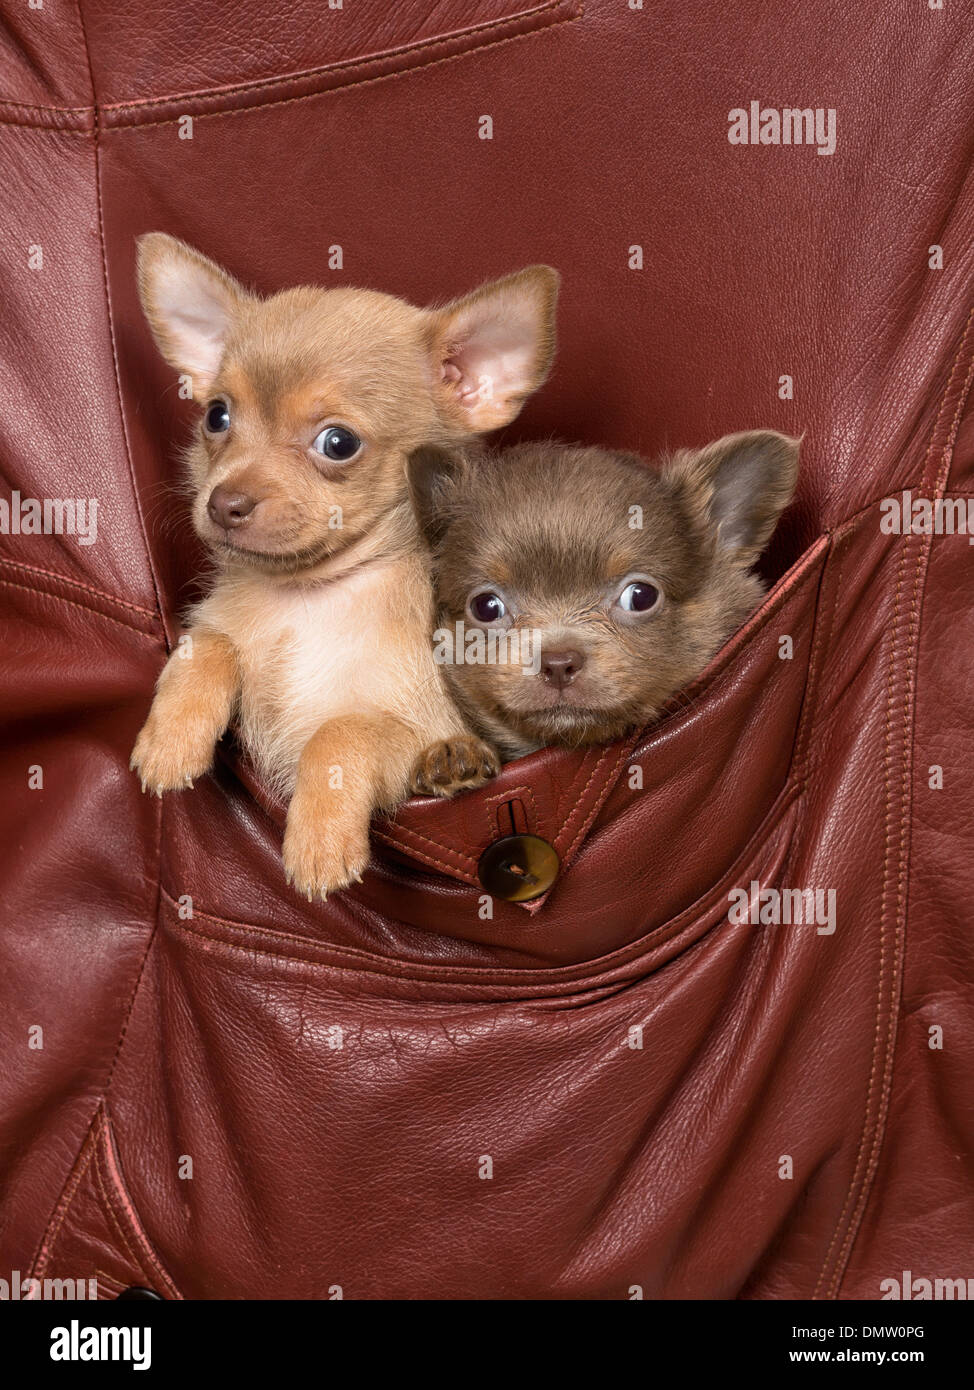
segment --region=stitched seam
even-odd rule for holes
[[[588,832],[605,799],[618,777],[622,766],[632,755],[639,735],[631,737],[628,744],[623,745],[616,762],[607,774],[600,790],[588,815],[580,826],[575,838],[565,851],[564,860],[569,863]]]
[[[423,833],[402,825],[397,821],[389,821],[398,834],[373,828],[372,835],[386,844],[403,852],[408,848],[416,857],[443,869],[454,870],[462,867],[471,883],[479,882],[476,876],[477,860]],[[492,838],[498,834],[490,807],[496,803],[502,803],[517,795],[525,795],[536,812],[530,788],[523,786],[487,799],[488,836]],[[453,864],[428,856],[424,856],[414,847],[405,843],[410,836],[458,860],[460,864]]]
[[[114,1143],[113,1131],[106,1107],[103,1112],[103,1125],[105,1153],[96,1160],[99,1164],[104,1163],[105,1178],[108,1188],[106,1199],[112,1206],[112,1192],[119,1205],[114,1212],[124,1239],[129,1243],[124,1234],[124,1228],[127,1222],[129,1234],[135,1245],[134,1252],[137,1262],[150,1282],[155,1278],[166,1291],[176,1298],[180,1297],[179,1293],[155,1252],[147,1235],[141,1228],[141,1221],[137,1216],[131,1196],[126,1189]]]
[[[578,793],[574,808],[559,833],[558,839],[562,840],[566,833],[570,835],[572,823],[582,813],[582,804],[591,785],[606,760],[610,756],[611,746],[598,756],[584,784]]]
[[[163,97],[87,106],[62,107],[31,104],[0,98],[0,107],[15,108],[38,115],[37,122],[0,120],[0,124],[17,128],[67,130],[72,133],[88,134],[90,129],[60,125],[43,118],[55,115],[92,117],[97,127],[100,113],[134,113],[177,103],[188,105],[239,95],[277,90],[294,83],[311,81],[350,69],[385,63],[437,45],[465,44],[460,51],[432,61],[446,61],[547,30],[557,24],[575,20],[582,16],[584,7],[580,0],[562,18],[540,23],[546,11],[564,8],[566,0],[551,0],[545,4],[464,29],[433,36],[412,44],[406,44],[372,55],[362,55],[278,77],[256,79],[224,88],[211,88],[182,93],[177,92]],[[533,20],[534,24],[504,39],[478,42],[477,35],[499,27],[511,27]],[[278,105],[323,94],[323,90],[336,90],[365,84],[361,82],[312,91],[277,102],[257,103],[240,109],[249,110]],[[109,128],[128,129],[177,121],[178,115],[159,120],[119,122]],[[381,74],[365,81],[379,80],[432,65],[429,61]],[[225,115],[228,111],[192,112],[194,118]]]
[[[103,1209],[137,1272],[151,1285],[152,1277],[147,1270],[137,1251],[133,1249],[117,1215],[113,1208],[104,1184],[100,1158],[96,1151],[92,1168],[102,1203]]]
[[[74,587],[110,603],[144,615],[155,621],[157,617],[156,611],[117,597],[78,580],[56,572],[15,560],[5,555],[0,555],[0,566],[11,566],[35,575],[40,575],[59,583]]]
[[[0,107],[14,107],[38,115],[37,121],[0,119],[0,126],[24,129],[45,129],[86,136],[98,131],[75,124],[62,125],[44,117],[56,115],[92,117],[97,128],[100,113],[132,113],[178,103],[188,106],[198,102],[213,101],[229,96],[277,90],[284,86],[340,73],[343,69],[381,64],[433,45],[465,44],[460,50],[422,63],[414,63],[352,83],[341,83],[275,101],[253,103],[229,110],[183,112],[155,120],[112,121],[107,129],[128,130],[176,122],[181,114],[192,114],[194,120],[236,115],[246,111],[266,109],[313,98],[334,90],[346,90],[431,67],[439,63],[452,61],[549,30],[559,24],[572,22],[584,16],[584,6],[580,1],[561,17],[534,24],[508,36],[477,42],[475,36],[492,28],[517,25],[533,18],[538,21],[548,9],[557,10],[565,0],[552,0],[551,4],[520,12],[471,28],[433,37],[378,54],[360,56],[335,64],[270,79],[256,79],[253,83],[188,93],[177,93],[149,100],[77,107],[38,106],[0,99]]]
[[[899,648],[900,598],[907,559],[910,555],[909,537],[901,549],[894,598],[894,636],[891,643],[886,685],[886,707],[884,735],[884,774],[885,834],[884,863],[881,896],[879,982],[876,1004],[870,1072],[865,1102],[863,1122],[852,1178],[819,1275],[813,1293],[813,1300],[818,1298],[836,1245],[858,1188],[864,1155],[871,1135],[871,1109],[880,1057],[881,1021],[885,990],[887,905],[892,876],[893,808],[891,786],[892,756],[892,718],[894,705],[893,686]],[[827,1297],[832,1297],[832,1281],[825,1290]]]
[[[238,933],[249,935],[269,935],[298,945],[306,950],[315,944],[307,938],[292,932],[229,919],[194,907],[193,921],[202,920],[212,922]],[[185,927],[179,917],[170,919],[169,925],[193,939],[219,942],[237,951],[260,949],[225,941],[220,937]],[[270,948],[264,952],[283,962],[293,959],[299,959],[312,964],[328,964],[327,959],[317,955],[293,955],[273,952]],[[397,979],[412,979],[391,961],[382,961],[383,968],[372,972]],[[178,909],[179,903],[163,887],[162,895],[173,910]],[[370,962],[365,970],[372,970],[371,962],[374,958],[351,948],[348,953]],[[339,965],[332,967],[344,973],[360,974],[359,970],[352,966]],[[463,968],[441,967],[450,972],[461,972]]]
[[[896,942],[900,949],[905,943],[907,897],[910,867],[907,852],[910,838],[912,805],[911,795],[917,648],[922,593],[933,536],[922,536],[914,579],[907,642],[909,661],[903,707],[910,717],[909,746],[904,746],[901,786],[902,809],[900,818],[899,867],[896,885]],[[898,1001],[903,965],[903,949],[894,954],[889,1006],[883,1086],[864,1177],[829,1287],[829,1296],[834,1298],[838,1293],[869,1197],[882,1150],[892,1084],[895,1043],[898,1021]],[[953,448],[974,371],[974,358],[972,354],[944,446],[942,463],[935,480],[935,491],[938,496],[947,483]],[[974,313],[973,308],[969,314],[945,391],[943,404],[937,418],[927,455],[928,462],[932,453],[934,440],[959,365],[964,353]]]
[[[41,598],[47,599],[56,604],[68,604],[87,614],[98,617],[123,627],[125,631],[136,634],[155,643],[158,639],[135,624],[103,612],[96,608],[61,595],[55,594],[46,589],[19,583],[13,580],[0,578],[0,586],[18,589]]]
[[[520,799],[523,803],[525,815],[530,825],[535,826],[535,834],[540,829],[541,819],[538,812],[532,786],[524,786],[511,793],[510,799]]]
[[[817,709],[823,664],[819,658],[827,636],[831,639],[843,571],[842,558],[837,544],[838,532],[832,539],[824,560],[813,617],[816,629],[806,674],[802,708],[792,754],[792,767],[803,777],[807,769],[808,757],[806,730],[810,738],[812,724],[812,710]],[[827,581],[831,586],[831,601],[823,611],[822,590]],[[829,564],[830,557],[832,561],[831,572]]]
[[[373,836],[389,846],[403,851],[407,848],[421,861],[443,869],[456,871],[460,866],[465,869],[469,882],[477,884],[476,870],[477,860],[412,829],[396,824],[398,836],[374,829]],[[537,818],[531,791],[526,787],[519,787],[488,799],[486,810],[489,836],[495,836],[497,832],[495,820],[497,806],[519,795],[526,795]],[[562,843],[572,821],[583,809],[581,802],[611,749],[601,755],[578,796],[575,809],[556,835],[555,844]],[[414,837],[452,857],[460,864],[446,862],[429,855],[425,855],[412,845],[407,845],[403,840]],[[563,855],[566,865],[571,854],[584,835],[599,808],[597,801],[575,841]],[[618,758],[618,765],[630,753],[635,742],[634,738],[628,749],[624,747]],[[605,785],[606,792],[611,784],[611,774]]]
[[[92,105],[62,107],[17,101],[7,97],[0,97],[0,107],[15,107],[26,110],[38,112],[52,112],[60,114],[68,114],[91,113],[95,109]]]
[[[461,60],[473,54],[478,54],[508,43],[516,42],[550,30],[556,24],[574,21],[582,16],[583,9],[580,4],[577,9],[551,24],[475,45],[468,49],[434,58],[393,72],[386,72],[351,83],[345,83],[281,99],[224,110],[193,112],[193,120],[231,118],[257,110],[266,110],[324,96],[333,91],[348,91],[377,82],[425,70],[440,64]],[[107,129],[122,131],[132,131],[159,125],[175,123],[179,117],[175,115],[150,121],[113,122]]]
[[[617,744],[629,741],[634,743],[639,731],[634,730],[627,736],[622,736],[609,744],[587,748],[584,759],[580,762],[578,773],[564,789],[558,803],[559,814],[561,821],[559,836],[564,834],[569,824],[578,816],[585,813],[581,800],[603,760],[612,754],[612,750]]]
[[[966,410],[967,400],[974,377],[974,354],[972,354],[967,374],[948,437],[945,442],[942,466],[937,478],[934,491],[936,497],[955,495],[947,490],[950,469],[953,458],[953,452],[962,419]],[[974,316],[974,309],[972,309],[965,332],[966,339],[971,320]]]
[[[509,792],[501,793],[486,798],[484,808],[487,825],[487,834],[489,842],[498,836],[500,829],[497,814],[501,806],[510,801],[519,797],[531,800],[530,790],[525,784],[511,788]],[[531,810],[535,809],[532,801]],[[535,825],[537,821],[535,816]]]
[[[564,844],[567,838],[567,847],[562,851],[564,862],[568,861],[600,808],[602,798],[609,790],[630,748],[634,747],[637,735],[633,735],[616,752],[608,770],[595,794],[591,808],[586,808],[584,804],[589,789],[607,761],[613,757],[611,744],[598,758],[578,796],[573,809],[558,835],[558,842]],[[578,832],[573,836],[573,823],[581,820]]]
[[[557,798],[554,819],[558,822],[558,835],[564,831],[565,825],[577,803],[577,790],[588,769],[597,763],[602,755],[597,749],[587,745],[582,751],[577,770],[569,782],[556,792]]]
[[[92,1169],[101,1199],[103,1209],[123,1246],[125,1252],[135,1267],[138,1274],[151,1283],[151,1277],[140,1257],[138,1250],[134,1249],[111,1202],[106,1186],[106,1181],[102,1169],[102,1157],[96,1149]],[[104,1140],[105,1123],[103,1114],[101,1129]]]
[[[412,845],[390,836],[384,832],[373,830],[373,836],[392,848],[402,853],[408,852],[413,857],[427,864],[451,873],[462,873],[466,882],[473,883],[478,882],[472,869],[462,869],[457,865],[427,853]],[[472,858],[468,863],[475,864]]]
[[[880,965],[873,1052],[862,1130],[852,1179],[813,1293],[816,1300],[829,1270],[832,1254],[851,1208],[852,1215],[827,1288],[827,1297],[836,1296],[845,1272],[845,1265],[864,1210],[863,1195],[868,1198],[871,1178],[876,1169],[871,1166],[873,1154],[878,1161],[887,1114],[887,1102],[891,1083],[890,1050],[882,1095],[875,1121],[871,1123],[870,1112],[880,1054],[881,1022],[885,988],[886,948],[886,927],[888,916],[888,897],[892,881],[893,806],[891,788],[893,683],[899,650],[900,596],[912,535],[904,540],[898,571],[894,603],[894,638],[892,643],[887,681],[887,704],[884,741],[884,791],[886,802],[886,832],[880,929]],[[943,400],[926,453],[923,474],[925,480],[937,430],[964,350],[973,310],[968,317],[944,392]],[[905,843],[904,829],[909,803],[905,769],[900,841],[901,852]],[[896,1031],[895,997],[891,1002],[891,1016],[887,1037],[891,1041]],[[918,576],[929,548],[921,546],[917,561]],[[868,1143],[875,1146],[864,1170],[862,1164]],[[897,903],[898,936],[902,902],[900,898]],[[899,969],[893,968],[893,985],[897,983]],[[912,615],[907,640],[912,636]]]
[[[881,1152],[892,1082],[894,1050],[898,1019],[897,1004],[902,967],[902,953],[898,948],[902,945],[905,928],[905,892],[909,869],[907,853],[911,807],[909,785],[912,766],[912,751],[904,746],[900,789],[901,805],[899,845],[899,866],[896,884],[896,919],[895,940],[897,949],[893,951],[883,1084],[864,1177],[829,1287],[829,1297],[834,1298],[842,1281],[851,1247],[857,1233]],[[907,635],[907,652],[911,653],[907,687],[903,702],[904,711],[913,711],[915,687],[914,682],[915,644],[918,630],[919,598],[925,568],[922,545],[914,577],[909,628]]]
[[[207,88],[155,98],[131,100],[107,104],[101,109],[105,112],[148,110],[178,102],[214,100],[242,94],[276,90],[293,82],[313,79],[371,64],[381,63],[443,44],[461,42],[494,29],[540,18],[548,11],[564,7],[564,0],[547,0],[544,4],[495,19],[387,49],[375,54],[363,54],[277,77],[252,79],[226,87]],[[470,46],[474,50],[485,45],[475,43]],[[538,25],[538,29],[551,26]]]
[[[907,853],[911,827],[911,802],[913,714],[916,680],[916,644],[918,639],[922,589],[932,542],[931,536],[922,538],[915,572],[907,640],[910,657],[903,705],[911,716],[909,734],[910,746],[904,748],[901,788],[902,808],[900,820],[899,869],[896,886],[896,938],[898,947],[904,946],[909,868]],[[901,948],[894,955],[890,997],[883,1087],[864,1178],[837,1261],[828,1294],[835,1297],[843,1279],[849,1255],[865,1210],[882,1149],[892,1084],[895,1039],[898,1021],[897,1005],[902,973],[903,953]],[[936,477],[935,490],[938,496],[947,482],[953,447],[974,370],[974,360],[972,356],[944,448],[942,465]],[[964,350],[974,313],[971,309],[945,392],[945,404]],[[934,427],[934,437],[943,413],[941,409]],[[927,455],[928,461],[935,441],[932,437]]]
[[[400,835],[405,838],[414,838],[453,857],[458,863],[451,864],[440,860],[435,861],[443,867],[456,869],[457,867],[476,866],[476,862],[473,858],[435,840],[418,831],[397,825],[397,829]],[[387,832],[373,829],[375,837],[397,846],[401,849],[404,847],[398,836],[393,837]]]
[[[194,942],[203,941],[222,948],[238,960],[243,956],[255,954],[284,965],[297,961],[312,966],[320,966],[337,975],[378,977],[400,983],[462,984],[473,990],[486,991],[491,998],[495,990],[508,984],[506,980],[483,982],[470,978],[464,967],[439,967],[436,975],[415,975],[389,967],[380,969],[371,964],[361,967],[339,963],[302,951],[284,953],[268,945],[230,941],[211,933],[187,928],[179,919],[171,918],[170,926]],[[308,948],[310,943],[289,933],[232,922],[197,910],[193,919],[202,918],[226,926],[235,932],[250,935],[284,936]],[[494,975],[492,968],[486,967],[486,971]]]
[[[131,489],[138,518],[143,545],[160,619],[162,615],[161,593],[149,545],[141,501],[137,484],[126,420],[123,407],[118,354],[110,291],[104,218],[100,158],[100,134],[101,126],[93,68],[81,0],[77,0],[77,9],[95,110],[93,134],[94,184],[98,221],[99,245],[106,318],[113,362],[116,408],[121,429]]]
[[[709,912],[724,893],[725,885],[753,860],[758,846],[780,828],[802,789],[787,784],[734,861],[718,880],[673,918],[605,956],[560,967],[527,971],[513,967],[425,966],[410,961],[401,965],[351,948],[329,948],[330,955],[310,954],[315,942],[293,932],[233,920],[195,908],[193,920],[209,921],[242,936],[270,937],[298,944],[304,951],[289,953],[238,941],[228,941],[218,935],[186,926],[176,915],[169,918],[169,926],[193,942],[219,945],[238,956],[254,951],[283,964],[296,960],[354,978],[364,974],[390,979],[398,983],[460,983],[481,991],[502,988],[531,988],[535,984],[557,986],[584,983],[597,966],[600,978],[630,964]],[[362,966],[334,962],[339,951],[347,958],[364,961]],[[163,887],[162,894],[172,911],[178,910],[178,902]],[[491,980],[481,984],[476,974],[488,974]],[[527,974],[532,984],[524,982]]]
[[[54,1206],[31,1263],[32,1276],[41,1278],[49,1265],[64,1221],[71,1207],[94,1153],[95,1133],[99,1118],[101,1106],[99,1102],[78,1151],[77,1155]],[[80,1162],[87,1146],[88,1150],[83,1162]]]
[[[39,119],[35,121],[4,119],[0,119],[0,126],[13,129],[49,131],[58,134],[79,135],[86,137],[92,134],[92,130],[90,126],[74,123],[61,123]],[[0,110],[9,103],[0,101]],[[96,108],[81,108],[94,113]]]
[[[702,921],[700,932],[680,950],[691,949],[722,924],[727,925],[722,905],[726,895],[726,885],[739,876],[739,861],[750,862],[746,849],[716,884],[686,910],[647,934],[653,941],[641,940],[621,949],[629,954],[614,962],[615,953],[600,959],[613,962],[592,978],[583,972],[592,968],[592,961],[573,967],[579,974],[565,978],[537,978],[553,972],[510,970],[498,972],[488,967],[492,980],[482,983],[462,973],[462,967],[430,978],[372,970],[364,973],[402,983],[459,984],[472,993],[484,994],[488,1003],[498,1003],[496,990],[505,989],[504,1003],[510,1002],[510,990],[516,990],[515,1002],[530,1004],[537,1001],[571,996],[573,992],[606,994],[654,974],[669,964],[668,960],[649,966],[644,975],[608,981],[604,977],[636,961],[647,951],[654,954],[684,930]],[[207,962],[224,974],[239,979],[239,973],[230,963],[250,954],[284,965],[299,963],[312,966],[323,966],[333,974],[359,977],[364,972],[301,953],[282,955],[268,946],[228,941],[221,937],[190,930],[181,922],[173,919],[172,926],[195,943],[206,942],[218,949],[207,953]],[[785,819],[798,797],[793,793],[779,808],[773,832],[783,835]],[[544,986],[559,990],[558,994],[545,993]],[[787,828],[790,848],[794,825]]]
[[[107,1100],[119,1058],[126,1036],[149,956],[159,927],[161,884],[161,876],[157,876],[156,888],[157,892],[154,920],[132,992],[129,1001],[126,1013],[104,1087],[103,1098]],[[159,858],[161,859],[161,812],[160,810]]]

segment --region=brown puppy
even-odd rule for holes
[[[174,238],[154,233],[139,240],[139,289],[149,323],[166,361],[188,377],[203,414],[187,458],[194,493],[193,524],[214,557],[217,573],[209,596],[189,614],[189,629],[163,670],[149,716],[131,756],[144,788],[159,793],[188,786],[211,766],[216,743],[235,715],[242,742],[263,775],[290,800],[283,851],[286,876],[309,899],[359,879],[369,858],[368,826],[374,809],[394,807],[408,792],[416,755],[434,740],[449,739],[459,755],[466,746],[464,725],[443,687],[429,647],[432,605],[428,558],[406,493],[406,457],[422,443],[456,443],[509,422],[549,371],[558,275],[547,266],[528,267],[441,309],[423,310],[384,294],[352,289],[297,288],[263,299],[249,293],[216,265]],[[476,759],[465,778],[472,785],[493,770]]]
[[[797,477],[798,442],[767,430],[726,436],[698,452],[681,451],[654,471],[634,455],[541,442],[482,454],[420,450],[409,463],[416,508],[433,553],[438,627],[436,652],[458,705],[470,723],[508,760],[551,744],[574,745],[610,740],[655,718],[666,700],[695,678],[757,604],[764,589],[753,567],[792,495]],[[451,787],[473,751],[441,744],[426,751],[414,787],[429,795]]]

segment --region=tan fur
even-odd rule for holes
[[[226,574],[210,596],[193,610],[189,621],[225,632],[232,643],[241,677],[238,726],[243,741],[263,777],[285,796],[292,791],[302,750],[324,722],[364,710],[383,711],[414,729],[419,751],[433,726],[452,734],[463,727],[448,698],[431,653],[432,607],[427,562],[421,550],[412,546],[390,553],[383,550],[381,532],[366,537],[342,556],[320,562],[300,582],[239,570]],[[409,536],[409,513],[397,518],[397,525]]]
[[[211,592],[189,615],[194,657],[171,656],[131,760],[146,788],[160,793],[187,785],[211,765],[214,745],[235,713],[242,742],[266,781],[290,801],[283,851],[287,878],[310,897],[358,880],[368,861],[368,821],[375,808],[392,808],[408,794],[418,756],[434,741],[460,739],[467,733],[432,656],[433,607],[428,555],[407,497],[405,465],[408,454],[423,443],[458,441],[511,419],[551,365],[557,275],[547,267],[531,267],[438,310],[424,310],[371,290],[296,288],[263,300],[249,294],[221,269],[173,238],[154,233],[140,242],[139,283],[143,304],[161,350],[174,367],[191,373],[198,403],[224,402],[231,428],[214,434],[201,425],[189,455],[195,529],[212,550],[218,571]],[[339,424],[357,434],[363,446],[352,462],[329,460],[311,448],[322,428]],[[218,488],[254,503],[243,523],[223,526],[207,510]],[[470,773],[455,786],[477,784]]]
[[[311,900],[322,885],[343,884],[360,879],[369,858],[368,826],[374,808],[395,806],[407,794],[409,771],[417,755],[418,728],[412,721],[394,717],[381,707],[373,713],[346,713],[323,722],[302,749],[285,834],[283,852],[287,880]]]
[[[161,673],[150,714],[138,737],[131,760],[139,770],[144,790],[152,790],[161,796],[163,790],[192,786],[194,780],[207,772],[212,764],[215,744],[228,727],[240,688],[240,670],[233,645],[221,631],[198,627],[190,643],[178,648]]]

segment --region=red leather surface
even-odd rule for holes
[[[169,1297],[325,1297],[554,1298],[877,1297],[882,1278],[974,1275],[971,1061],[971,628],[967,537],[882,534],[878,500],[903,488],[967,496],[974,459],[970,95],[974,37],[956,8],[905,7],[875,16],[775,3],[730,19],[719,4],[510,3],[293,5],[282,19],[255,3],[138,7],[81,0],[80,10],[4,3],[0,77],[1,495],[99,498],[98,540],[0,534],[3,872],[0,930],[0,1264],[36,1274],[151,1285]],[[135,298],[134,236],[155,228],[182,236],[259,290],[308,280],[368,285],[426,303],[535,260],[562,271],[561,348],[553,378],[510,430],[652,451],[758,425],[805,435],[800,493],[767,559],[768,599],[661,725],[604,751],[547,751],[508,766],[493,785],[448,805],[414,801],[375,831],[373,869],[360,887],[312,908],[288,893],[280,871],[280,815],[227,748],[212,779],[161,803],[143,798],[126,762],[159,669],[202,571],[173,487],[190,413],[154,350]],[[482,917],[473,865],[510,819],[559,845],[564,867],[547,898]],[[752,101],[836,109],[837,149],[729,144],[727,113]],[[727,891],[750,885],[836,890],[836,933],[728,922]]]

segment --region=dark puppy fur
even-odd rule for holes
[[[698,451],[681,451],[654,470],[635,455],[541,442],[485,453],[419,450],[409,465],[414,505],[432,550],[439,628],[510,636],[534,635],[534,645],[520,648],[520,661],[446,662],[443,667],[452,695],[469,722],[508,760],[550,744],[573,745],[608,741],[652,720],[669,698],[694,679],[759,602],[764,586],[752,569],[795,489],[799,443],[769,430],[729,435]],[[433,746],[418,765],[413,785],[427,794],[444,793],[456,782],[448,744]]]

